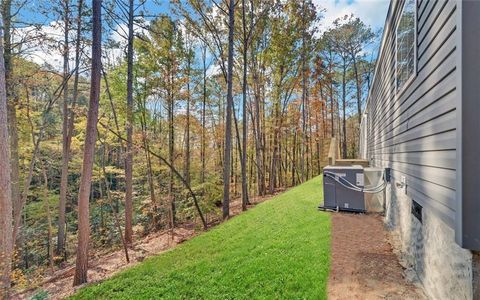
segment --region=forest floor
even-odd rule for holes
[[[379,299],[401,300],[406,299],[415,300],[426,299],[420,288],[405,278],[407,273],[400,264],[397,256],[392,250],[388,234],[379,215],[369,214],[332,213],[332,250],[331,267],[328,288],[329,299],[339,300],[362,299],[360,300]]]
[[[101,252],[92,254],[90,258],[90,264],[88,273],[89,283],[99,282],[109,278],[124,269],[135,265],[142,261],[146,258],[151,256],[160,254],[197,235],[203,232],[197,228],[192,224],[182,224],[173,230],[173,237],[171,230],[166,230],[150,234],[145,237],[136,240],[133,247],[128,250],[130,263],[127,263],[123,248],[110,253]],[[70,262],[60,269],[56,270],[53,274],[45,278],[40,285],[20,292],[14,295],[12,299],[30,299],[35,296],[40,299],[63,299],[73,294],[78,289],[72,286],[74,271],[74,263]],[[232,201],[230,207],[231,216],[236,216],[242,212],[241,201],[241,197]],[[247,208],[252,208],[256,205],[270,199],[275,195],[269,195],[264,197],[253,197],[250,199],[251,205]],[[222,222],[212,217],[209,226],[216,226]],[[282,192],[280,189],[277,193]]]

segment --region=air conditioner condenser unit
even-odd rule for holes
[[[363,166],[354,165],[352,166],[328,166],[324,168],[323,174],[324,204],[321,208],[325,209],[338,210],[357,212],[365,212],[366,210],[363,190],[365,183]]]

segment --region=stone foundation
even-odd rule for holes
[[[480,299],[480,253],[478,252],[474,252],[472,257],[473,263],[473,299]]]
[[[476,259],[472,258],[472,253],[468,250],[463,249],[455,243],[454,230],[437,217],[427,208],[422,209],[422,223],[411,213],[412,201],[405,193],[405,188],[398,188],[394,182],[387,187],[385,194],[385,221],[387,228],[391,230],[394,247],[398,250],[402,263],[407,269],[414,270],[414,273],[423,287],[427,296],[432,299],[473,299],[474,287],[473,281],[475,273],[480,270],[473,262],[480,260],[477,255]],[[477,297],[479,292],[476,290]]]

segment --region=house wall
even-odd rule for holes
[[[385,222],[387,227],[391,230],[394,247],[398,250],[403,266],[409,270],[414,270],[417,277],[423,286],[426,294],[431,299],[472,299],[473,291],[472,281],[473,271],[472,256],[471,252],[460,247],[454,241],[454,230],[438,218],[435,214],[428,210],[424,210],[422,216],[422,222],[412,215],[411,210],[412,202],[410,197],[405,194],[405,188],[401,188],[391,184],[386,193],[386,213]]]
[[[458,37],[459,4],[456,0],[449,1],[441,0],[437,1],[417,0],[416,58],[416,76],[400,92],[396,91],[395,65],[396,43],[395,30],[405,1],[392,1],[387,19],[374,77],[367,102],[363,124],[364,136],[362,155],[371,162],[371,166],[392,168],[392,180],[387,189],[385,222],[391,230],[406,266],[415,270],[427,293],[433,299],[472,299],[474,269],[471,251],[460,248],[455,241],[455,226],[456,210],[459,205],[456,194],[457,178],[457,134],[458,105],[460,96],[459,77],[462,72],[458,57],[460,39]],[[422,206],[422,221],[418,220],[411,212],[413,199]]]
[[[455,195],[456,181],[456,100],[458,96],[456,84],[457,69],[456,50],[456,15],[456,1],[424,1],[420,2],[417,12],[417,75],[399,94],[395,90],[395,33],[396,23],[403,7],[403,0],[393,3],[391,12],[384,37],[384,45],[379,57],[375,75],[367,107],[368,121],[367,158],[377,165],[391,166],[393,178],[399,180],[404,176],[408,185],[407,195],[419,202],[425,209],[431,210],[446,223],[453,227],[455,219],[456,199]]]

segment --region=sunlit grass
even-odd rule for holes
[[[326,299],[326,286],[328,277],[330,254],[330,219],[329,214],[317,211],[322,195],[321,177],[317,177],[246,212],[189,241],[166,253],[153,257],[138,265],[122,272],[107,281],[81,289],[72,299],[280,299]]]

